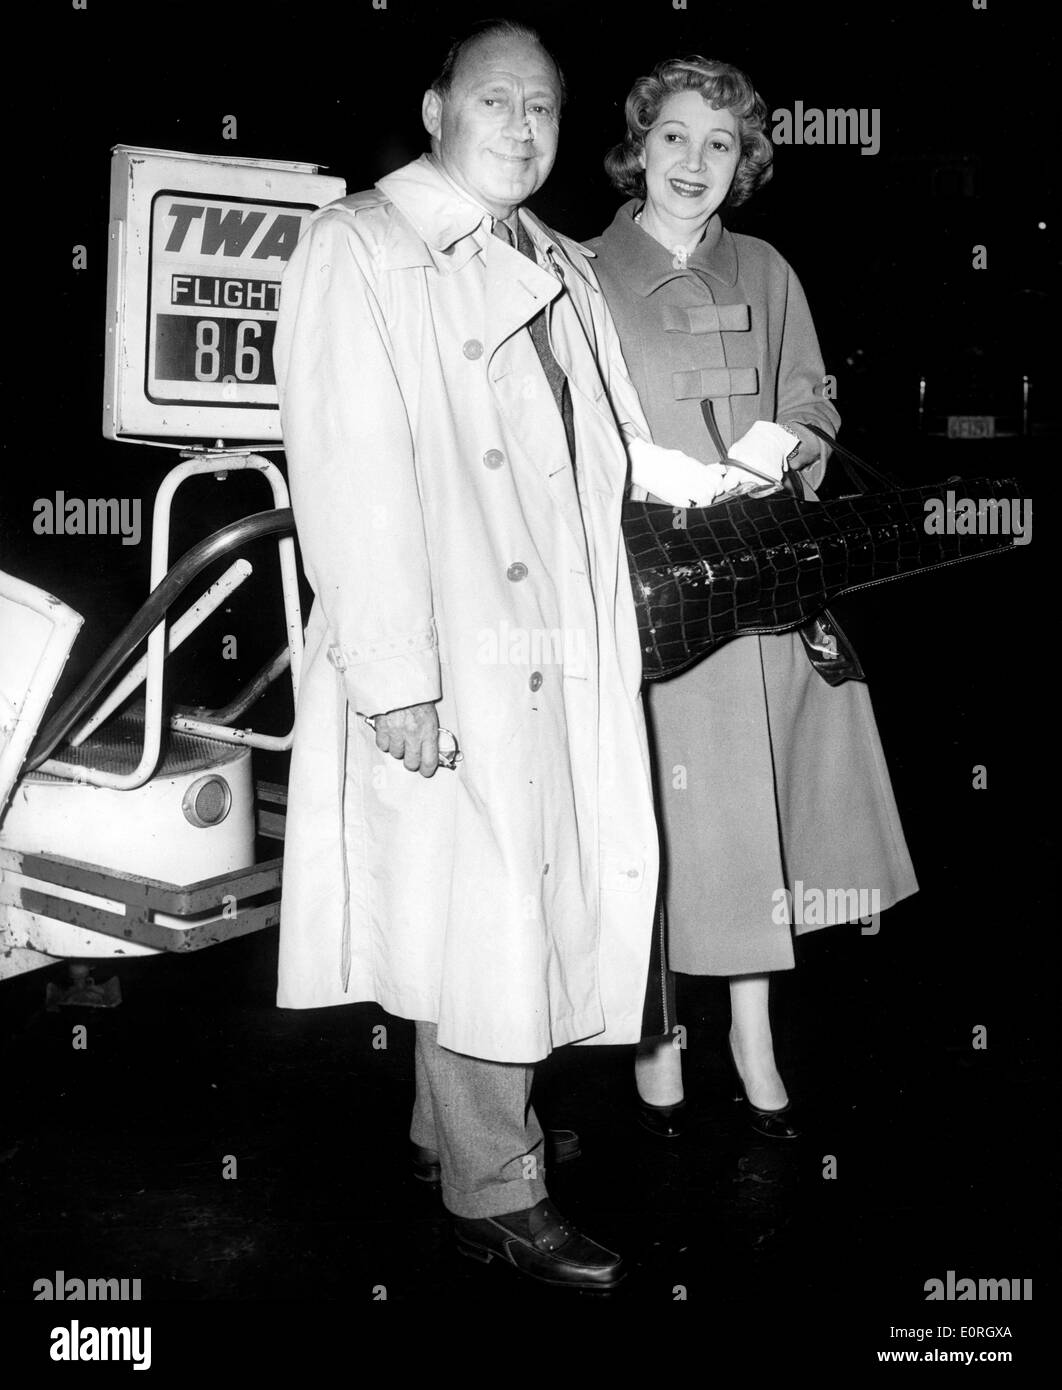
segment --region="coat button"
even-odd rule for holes
[[[462,350],[465,357],[470,360],[475,360],[482,356],[483,350],[483,346],[481,342],[474,339],[470,339],[463,344]]]
[[[512,582],[518,582],[523,580],[527,576],[528,572],[527,566],[521,562],[516,562],[507,567],[507,578]]]
[[[491,449],[486,452],[483,457],[483,462],[486,467],[490,469],[496,469],[502,466],[504,459],[504,455],[501,450]]]
[[[543,683],[543,677],[541,672],[536,671],[531,674],[529,681],[529,687],[531,691],[536,692],[540,689]]]

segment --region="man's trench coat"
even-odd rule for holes
[[[539,264],[491,235],[490,219],[425,157],[313,215],[285,273],[275,355],[293,506],[306,573],[314,591],[292,757],[282,905],[278,1004],[301,1008],[374,1000],[396,1016],[437,1022],[440,1045],[482,1059],[529,1063],[568,1042],[625,1043],[639,1039],[657,886],[658,848],[640,694],[640,649],[619,520],[628,462],[616,421],[647,434],[603,299],[582,250],[522,212]],[[379,752],[363,716],[433,700],[464,754],[457,768],[425,779]],[[574,475],[561,419],[525,325],[547,303],[551,342],[570,383],[577,443]]]

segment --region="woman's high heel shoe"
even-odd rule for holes
[[[636,1092],[636,1117],[639,1124],[650,1133],[659,1138],[671,1140],[679,1137],[684,1133],[685,1099],[673,1105],[655,1105],[645,1101]]]
[[[771,1110],[762,1110],[751,1103],[738,1069],[732,1046],[728,1039],[728,1054],[734,1082],[734,1100],[744,1105],[748,1121],[752,1129],[761,1136],[772,1139],[796,1139],[802,1135],[794,1120],[794,1113],[791,1101],[782,1107]]]

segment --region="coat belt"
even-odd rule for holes
[[[339,832],[341,859],[342,894],[343,898],[339,970],[340,982],[344,993],[349,992],[352,956],[350,908],[350,884],[345,810],[346,802],[345,798],[350,709],[343,677],[341,673],[345,666],[339,666],[334,655],[335,648],[329,647],[328,658],[336,668],[337,712],[340,722],[341,733],[338,763]]]
[[[673,373],[672,377],[675,400],[727,397],[735,395],[758,395],[758,368],[745,368],[735,369],[719,368]]]

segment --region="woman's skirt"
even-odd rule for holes
[[[650,686],[647,700],[665,854],[663,888],[669,918],[669,967],[683,973],[729,976],[793,968],[793,935],[836,923],[861,921],[863,932],[877,931],[877,913],[917,891],[917,883],[900,822],[867,688],[861,681],[830,687],[811,667],[797,634],[734,639],[685,674]]]

